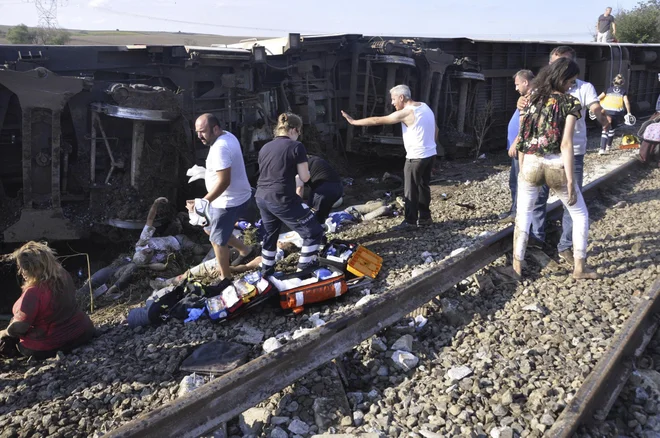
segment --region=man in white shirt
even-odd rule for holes
[[[404,168],[404,179],[405,217],[403,222],[394,228],[399,231],[404,231],[433,224],[430,209],[431,194],[430,189],[430,180],[432,167],[437,153],[436,141],[438,133],[438,129],[433,111],[424,103],[412,100],[410,89],[407,85],[397,85],[390,90],[391,101],[396,111],[386,116],[378,117],[372,117],[355,120],[342,110],[342,115],[349,123],[355,126],[366,126],[387,125],[401,123],[403,134],[403,141],[406,152],[406,162]]]
[[[197,135],[204,145],[211,145],[206,162],[205,184],[208,192],[204,199],[210,203],[207,214],[209,223],[205,230],[209,235],[209,239],[213,247],[218,268],[223,279],[231,279],[229,245],[237,249],[240,255],[235,262],[239,264],[248,262],[250,257],[258,256],[258,248],[246,246],[243,242],[232,235],[234,225],[240,214],[247,206],[251,196],[251,189],[247,176],[241,148],[237,138],[232,134],[222,129],[217,118],[211,114],[207,113],[202,115],[196,120],[195,127]],[[190,200],[186,202],[189,210],[194,209],[194,201]]]

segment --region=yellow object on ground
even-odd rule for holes
[[[620,148],[621,149],[632,149],[639,148],[639,141],[636,136],[635,136],[631,134],[627,134],[622,137]]]

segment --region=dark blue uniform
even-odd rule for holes
[[[311,189],[308,199],[308,203],[316,212],[316,216],[319,223],[323,223],[328,217],[333,205],[343,196],[343,187],[340,177],[327,161],[317,156],[308,156],[310,179],[307,183]]]
[[[323,234],[323,230],[312,211],[303,207],[301,198],[296,194],[295,176],[297,172],[297,165],[308,161],[306,151],[302,143],[294,141],[287,137],[281,136],[263,146],[259,153],[258,163],[260,171],[260,175],[257,183],[256,202],[260,212],[265,235],[262,246],[262,269],[268,273],[274,268],[277,245],[277,240],[283,223],[302,237],[303,241],[298,268],[303,269],[317,263],[317,255]]]

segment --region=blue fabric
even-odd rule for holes
[[[516,109],[508,125],[507,146],[507,151],[508,151],[518,135],[519,131],[520,115],[520,110]]]
[[[545,241],[545,228],[546,206],[550,191],[548,185],[543,185],[540,189],[533,213],[531,232],[532,236],[542,241]],[[562,234],[558,247],[558,251],[563,251],[572,247],[572,221],[566,208],[564,208],[562,223]],[[584,169],[584,155],[574,155],[574,180],[580,191],[582,190]]]
[[[347,222],[350,223],[354,223],[356,219],[355,218],[354,216],[344,211],[337,211],[339,212],[330,213],[329,216],[334,223],[339,226],[340,225]]]
[[[519,172],[519,160],[516,158],[512,158],[511,171],[510,169],[509,186],[512,200],[512,204],[510,210],[510,214],[515,215],[516,211],[517,193],[517,180]]]
[[[209,238],[210,242],[222,246],[226,246],[233,232],[235,224],[241,213],[247,207],[249,200],[237,207],[217,208],[210,206],[208,210],[210,225],[204,228],[209,234]]]
[[[186,310],[188,310],[188,318],[184,320],[184,323],[191,322],[196,320],[200,318],[204,313],[206,309],[204,308],[191,308]]]

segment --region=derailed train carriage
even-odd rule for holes
[[[414,99],[427,102],[435,112],[440,133],[439,155],[464,156],[474,151],[485,117],[492,121],[483,150],[504,148],[506,125],[517,100],[512,75],[523,67],[536,71],[547,63],[550,50],[561,43],[469,40],[465,38],[445,39],[368,37],[360,35],[290,36],[282,38],[248,41],[224,47],[141,45],[119,46],[0,46],[0,198],[5,214],[0,217],[6,243],[38,238],[61,240],[82,238],[95,222],[130,227],[130,220],[141,218],[154,197],[164,195],[175,199],[187,190],[184,170],[204,158],[207,150],[194,136],[194,120],[200,113],[213,112],[241,141],[249,173],[255,174],[257,152],[272,136],[271,128],[279,112],[290,110],[303,116],[306,145],[319,153],[403,156],[400,126],[360,128],[346,124],[339,114],[342,109],[359,118],[391,113],[389,89],[400,82],[410,85]],[[659,93],[660,45],[638,45],[570,44],[576,49],[582,76],[602,92],[617,73],[625,77],[634,114],[641,115],[653,111]]]

